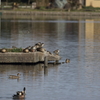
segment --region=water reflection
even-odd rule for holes
[[[29,78],[33,79],[34,76],[34,78],[42,75],[46,76],[44,75],[48,75],[48,69],[52,68],[56,69],[57,72],[57,67],[58,69],[57,65],[52,64],[48,64],[48,67],[44,67],[44,64],[38,64],[34,65],[26,64],[22,65],[24,64],[16,64],[18,65],[12,64],[4,64],[0,65],[0,76],[3,77],[8,76],[9,79],[9,75],[16,75],[18,73],[22,74],[21,75],[19,79],[20,81],[21,77],[25,78],[29,77]]]
[[[65,59],[70,59],[70,63],[57,65],[50,64],[46,69],[43,64],[33,65],[0,65],[0,89],[1,89],[0,93],[2,96],[2,100],[6,97],[10,97],[15,91],[20,90],[23,86],[27,87],[27,90],[28,94],[26,95],[26,99],[29,100],[34,100],[32,99],[38,100],[42,99],[43,100],[66,100],[64,99],[73,100],[99,100],[100,88],[100,66],[99,68],[100,62],[100,40],[99,36],[100,28],[100,19],[72,19],[64,18],[66,19],[61,18],[47,19],[39,19],[37,22],[37,19],[30,19],[26,20],[18,19],[10,18],[12,19],[1,19],[0,48],[6,47],[9,48],[13,46],[13,45],[19,47],[25,47],[30,45],[34,45],[36,43],[40,41],[44,43],[45,43],[45,48],[51,52],[55,50],[56,49],[60,49],[60,53],[61,57],[62,57],[61,62],[65,61]],[[21,76],[19,80],[14,79],[14,80],[9,79],[7,75],[19,73],[17,72],[21,73]],[[8,91],[6,90],[7,88],[10,92],[9,93],[5,92],[5,94],[1,91]]]

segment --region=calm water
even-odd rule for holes
[[[43,64],[33,65],[0,65],[0,100],[12,100],[12,95],[16,93],[16,91],[21,90],[25,87],[26,87],[26,99],[24,100],[99,100],[100,98],[100,19],[79,19],[81,20],[75,19],[60,18],[44,19],[43,18],[37,19],[26,19],[18,18],[20,19],[12,18],[5,18],[1,17],[0,30],[0,48],[10,48],[13,46],[21,47],[24,48],[28,46],[33,46],[36,42],[41,42],[45,43],[45,47],[48,51],[52,52],[57,49],[60,49],[60,54],[62,58],[59,62],[65,61],[66,58],[70,59],[70,63],[66,63],[58,65],[55,65],[49,64],[48,68],[43,68]],[[16,75],[18,72],[22,75],[21,76],[19,80],[15,79],[9,79],[8,76],[12,74]]]

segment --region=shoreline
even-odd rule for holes
[[[60,12],[56,11],[10,11],[4,10],[0,10],[0,12],[4,15],[28,15],[26,16],[31,15],[38,16],[36,15],[45,16],[71,16],[69,17],[74,16],[85,16],[83,17],[87,16],[96,17],[100,17],[100,12],[70,12],[58,11]]]

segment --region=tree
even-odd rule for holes
[[[68,0],[68,4],[69,2],[71,6],[71,8],[75,9],[79,7],[81,4],[82,6],[81,1],[82,0]]]

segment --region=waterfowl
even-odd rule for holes
[[[70,59],[66,59],[65,62],[66,63],[70,63]]]
[[[49,51],[46,52],[51,55],[53,54]]]
[[[23,49],[24,54],[25,53],[28,53],[29,51],[29,49]]]
[[[30,52],[35,52],[37,48],[36,46],[32,46],[30,49]]]
[[[20,78],[21,73],[20,75],[19,73],[16,75],[9,75],[9,78],[16,79]]]
[[[4,53],[6,52],[6,49],[1,49],[1,52]]]
[[[44,43],[39,42],[34,45],[38,48],[36,49],[41,48],[44,46]]]
[[[40,48],[40,45],[36,44],[35,45],[36,49]]]
[[[16,46],[12,46],[12,48],[18,48]]]
[[[41,45],[41,42],[39,42],[34,45]]]
[[[45,48],[39,48],[36,50],[44,53],[46,51]]]
[[[17,91],[16,94],[13,95],[13,99],[25,99],[26,92],[26,88],[24,86],[23,91]]]
[[[44,43],[41,43],[40,47],[43,47],[44,45]]]
[[[24,49],[28,49],[28,50],[32,47],[30,46],[29,46]]]
[[[54,54],[59,55],[59,51],[60,52],[58,48],[57,50],[53,51]]]
[[[25,95],[26,93],[26,88],[24,86],[23,91],[17,91],[16,94],[19,95]]]

